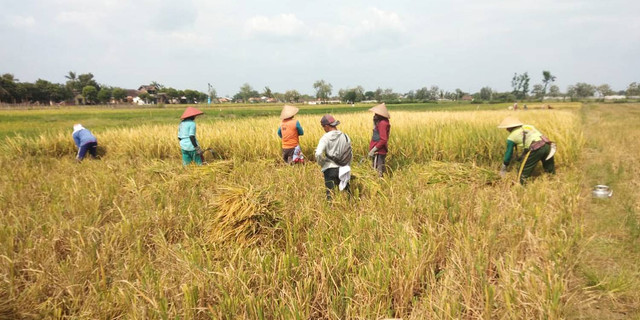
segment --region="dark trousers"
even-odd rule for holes
[[[290,164],[291,164],[293,160],[294,150],[295,152],[295,147],[293,148],[283,148],[282,151],[282,156],[285,163]]]
[[[333,189],[339,186],[340,182],[339,175],[339,168],[330,168],[323,171],[326,190],[326,194],[327,200],[332,200]],[[350,194],[349,189],[349,184],[347,183],[345,190]]]
[[[77,158],[78,160],[82,160],[85,156],[87,152],[88,151],[93,158],[97,158],[97,142],[92,142],[84,144],[80,147],[78,153]]]
[[[543,163],[542,164],[544,171],[551,174],[555,174],[554,156],[547,160],[545,160],[549,153],[551,149],[550,145],[548,143],[542,147],[534,151],[530,151],[526,153],[520,168],[519,182],[523,185],[531,175],[535,167],[539,161]]]
[[[373,160],[372,165],[374,169],[378,172],[378,177],[382,177],[386,170],[386,154],[375,154]]]

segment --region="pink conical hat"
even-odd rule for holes
[[[187,107],[183,114],[182,113],[181,119],[185,119],[191,117],[200,115],[204,114],[202,111],[193,107]]]

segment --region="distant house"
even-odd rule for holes
[[[141,85],[138,89],[139,92],[142,93],[146,92],[147,93],[151,95],[155,95],[157,93],[157,89],[155,86],[151,85]]]
[[[170,100],[166,93],[157,93],[156,95],[158,102],[158,103],[162,103],[169,102],[170,104]]]
[[[134,103],[134,99],[138,97],[140,93],[138,90],[134,89],[125,89],[126,95],[125,101],[129,103]]]
[[[605,96],[604,99],[606,101],[622,100],[627,99],[627,97],[623,95],[611,95],[609,96]]]
[[[138,89],[138,95],[145,93],[149,94],[151,103],[163,103],[167,101],[168,99],[165,93],[158,93],[158,89],[156,86],[150,85],[141,85]]]
[[[140,105],[144,105],[145,103],[146,102],[142,100],[142,99],[138,97],[134,97],[134,99],[133,97],[131,101],[133,104]]]
[[[230,102],[232,101],[228,98],[218,98],[218,101],[221,103],[225,103]]]
[[[141,93],[138,90],[134,89],[125,89],[127,97],[136,97]]]
[[[473,101],[473,97],[470,95],[465,95],[461,97],[461,100],[464,101]]]

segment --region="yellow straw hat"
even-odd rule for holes
[[[524,125],[523,124],[520,120],[514,117],[510,116],[507,116],[498,126],[498,128],[509,128],[516,127]]]
[[[280,117],[280,119],[285,119],[290,118],[297,114],[297,113],[299,110],[299,109],[293,106],[289,105],[284,105]]]
[[[384,117],[388,119],[390,119],[390,115],[386,107],[385,103],[383,103],[373,107],[367,110]]]

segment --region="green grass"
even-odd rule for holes
[[[638,189],[640,154],[637,150],[640,133],[637,124],[640,117],[640,105],[636,104],[605,105],[597,104],[584,106],[581,113],[587,129],[585,136],[587,142],[582,165],[585,175],[584,187],[587,192],[597,184],[607,184],[615,191],[610,199],[590,199],[590,193],[586,196],[584,221],[583,225],[585,241],[578,247],[582,253],[577,263],[578,282],[575,288],[579,297],[568,314],[575,318],[594,319],[637,319],[640,315],[640,268],[638,264],[640,260],[640,210],[640,196]],[[591,301],[588,303],[581,303],[577,301]]]
[[[37,135],[62,131],[71,131],[73,124],[80,123],[92,130],[102,131],[106,129],[120,127],[134,127],[144,124],[176,124],[186,105],[165,105],[164,109],[153,106],[129,106],[116,108],[108,106],[74,107],[66,107],[58,109],[20,110],[0,110],[0,139],[18,135],[30,137]],[[212,121],[228,119],[254,117],[278,116],[282,108],[281,104],[265,104],[249,105],[222,104],[218,105],[195,105],[205,111],[204,121]],[[480,105],[465,103],[423,103],[421,104],[405,104],[389,105],[390,111],[439,111],[502,110],[506,109],[507,104],[484,104]],[[372,105],[357,104],[354,108],[349,105],[321,105],[311,106],[297,105],[301,109],[299,115],[321,115],[327,113],[339,114],[343,113],[360,112],[368,110]],[[568,106],[572,104],[562,104]]]

